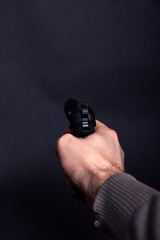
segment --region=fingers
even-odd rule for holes
[[[100,132],[98,133],[102,132],[101,133],[108,130],[112,130],[111,129],[101,122],[97,120],[96,121],[96,128],[95,126],[94,132]],[[60,139],[60,138],[56,141],[55,146],[55,153],[59,158],[58,150],[57,145],[58,147],[58,143]],[[65,134],[71,134],[72,132],[72,131],[69,127],[65,129]]]
[[[97,120],[96,119],[96,123],[95,132],[98,132],[102,130],[104,131],[104,129],[107,130],[111,129],[110,128],[106,126],[106,125],[101,122]]]
[[[55,153],[59,158],[58,149],[57,151],[58,147],[57,149],[58,142],[60,138],[58,138],[55,144],[55,148],[54,149]],[[69,127],[65,129],[65,134],[72,133],[72,131]]]

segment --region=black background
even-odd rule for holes
[[[158,85],[160,78],[160,40],[159,1],[139,0],[127,1],[109,0],[30,0],[26,1],[16,0],[0,0],[0,7],[0,239],[4,240],[47,239],[110,239],[94,228],[94,217],[85,204],[73,199],[72,194],[65,186],[65,179],[58,159],[54,154],[54,144],[57,138],[61,136],[68,124],[63,111],[64,102],[70,97],[87,101],[93,108],[98,119],[118,132],[119,138],[126,155],[125,161],[126,171],[145,183],[160,190],[159,181],[160,158],[159,147],[159,89]]]

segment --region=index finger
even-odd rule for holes
[[[94,130],[95,130],[96,133],[98,131],[105,128],[107,130],[111,129],[104,124],[98,120],[96,120],[96,126]]]

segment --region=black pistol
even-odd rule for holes
[[[77,137],[85,137],[93,133],[94,132],[94,128],[96,125],[95,119],[95,115],[93,111],[90,106],[86,103],[82,102],[78,102],[77,100],[71,98],[67,100],[64,106],[64,109],[66,116],[70,123],[70,126],[69,126],[72,131],[73,135]]]
[[[70,124],[69,128],[71,129],[74,136],[83,138],[93,133],[94,132],[94,128],[96,125],[95,119],[95,115],[93,111],[90,106],[86,103],[82,102],[78,102],[77,100],[71,98],[67,100],[64,106],[64,111],[68,120],[69,120]],[[77,188],[75,187],[74,189],[75,193],[73,196],[73,197],[82,201],[85,201],[85,197],[83,193]]]

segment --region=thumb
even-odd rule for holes
[[[80,141],[79,139],[75,137],[71,134],[70,133],[66,133],[56,141],[55,146],[55,152],[56,154],[59,158],[64,171],[68,176],[68,170],[69,172],[72,171],[76,166],[76,160],[75,162],[77,151],[77,146],[79,146],[78,141]]]

